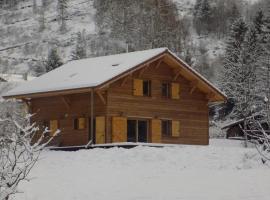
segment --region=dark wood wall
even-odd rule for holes
[[[66,100],[70,105],[68,106],[65,104],[62,96],[51,97],[31,99],[31,112],[35,114],[32,121],[36,121],[41,129],[45,121],[49,122],[51,120],[58,120],[58,126],[61,131],[60,136],[56,139],[61,141],[60,145],[63,146],[79,145],[83,145],[87,144],[89,136],[89,121],[91,110],[91,96],[89,91],[89,94],[75,94],[64,96]],[[105,115],[105,107],[98,96],[96,95],[94,96],[95,106],[95,111],[96,115]],[[81,130],[74,130],[74,118],[86,117],[86,125],[85,129]]]

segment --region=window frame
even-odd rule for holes
[[[170,99],[171,97],[171,83],[169,82],[162,82],[161,87],[161,97],[163,98]],[[162,86],[166,85],[166,95],[164,95],[164,89],[163,91],[164,87]]]
[[[165,136],[170,137],[172,136],[172,120],[168,119],[161,119],[161,135],[167,137]],[[164,123],[166,123],[166,129],[164,132]]]
[[[73,119],[73,130],[80,130],[78,131],[82,130],[86,130],[87,126],[86,128],[86,118],[84,117],[77,117]],[[80,120],[83,119],[84,121],[84,127],[82,128],[80,128]]]
[[[142,93],[144,97],[151,97],[152,91],[151,92],[152,87],[151,80],[141,80],[143,81],[142,88],[143,86],[142,91]],[[145,91],[145,84],[147,84],[147,91]]]

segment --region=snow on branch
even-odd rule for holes
[[[38,160],[40,154],[46,145],[47,145],[59,134],[59,130],[55,132],[52,137],[51,137],[45,141],[44,139],[48,132],[48,130],[41,131],[37,128],[35,124],[31,124],[30,121],[31,116],[29,115],[24,119],[24,123],[16,121],[10,117],[4,119],[0,119],[0,126],[4,127],[0,133],[0,200],[8,200],[10,196],[18,192],[19,192],[17,188],[19,183],[27,180],[28,175],[35,164]]]

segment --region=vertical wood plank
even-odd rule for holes
[[[50,136],[53,136],[58,129],[58,120],[50,120],[50,129],[51,133],[50,131]]]
[[[112,120],[112,142],[127,142],[127,119],[124,117],[113,117]]]
[[[98,116],[100,117],[96,117],[96,144],[104,144],[105,142],[105,117],[103,116]]]
[[[172,83],[171,86],[171,93],[172,99],[179,99],[180,97],[180,87],[179,83]]]
[[[133,92],[134,96],[143,96],[143,80],[139,79],[134,79],[133,82]]]
[[[161,143],[161,120],[156,119],[152,119],[151,122],[151,129],[152,143]]]
[[[180,135],[180,122],[178,121],[174,121],[173,119],[172,124],[172,136],[175,137],[179,137]]]

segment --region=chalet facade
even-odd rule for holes
[[[73,61],[38,78],[8,92],[4,98],[15,98],[24,100],[29,107],[29,113],[35,113],[33,120],[41,127],[49,127],[52,133],[60,128],[61,133],[54,145],[63,146],[69,146],[86,145],[91,141],[95,144],[130,142],[165,143],[182,144],[196,144],[205,145],[209,144],[209,111],[208,104],[212,102],[222,102],[226,101],[226,96],[190,67],[166,48],[157,49],[107,56]]]

